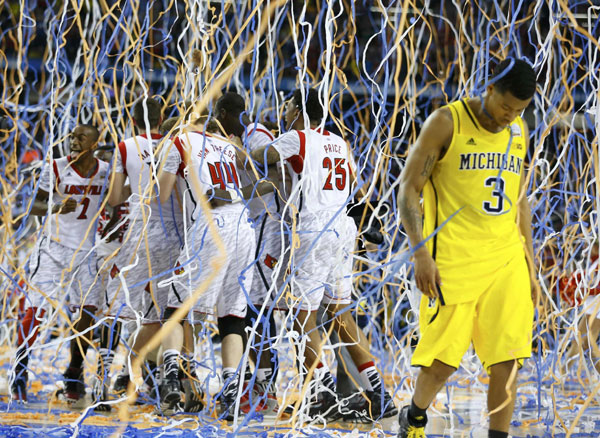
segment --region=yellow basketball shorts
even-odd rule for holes
[[[412,366],[430,366],[435,359],[457,369],[472,341],[476,352],[487,372],[490,366],[510,360],[519,360],[530,357],[531,351],[533,320],[533,304],[531,298],[531,288],[527,264],[524,257],[515,257],[495,273],[495,277],[490,283],[489,288],[481,293],[476,300],[450,305],[441,305],[438,300],[431,300],[424,295],[421,300],[419,321],[421,336],[412,358]]]

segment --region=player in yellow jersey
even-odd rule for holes
[[[533,319],[533,299],[537,292],[533,255],[530,208],[527,200],[523,166],[529,142],[527,126],[519,116],[529,104],[535,92],[536,80],[532,67],[523,60],[508,58],[497,66],[483,96],[456,101],[435,111],[426,121],[416,142],[412,147],[401,175],[399,205],[402,222],[413,251],[416,285],[423,294],[420,309],[420,340],[412,359],[412,365],[421,367],[410,406],[404,406],[399,417],[401,438],[425,437],[426,410],[452,373],[457,369],[471,342],[490,377],[487,403],[490,416],[489,438],[506,438],[513,412],[516,388],[516,372],[524,358],[530,357]],[[423,208],[419,205],[423,193]]]

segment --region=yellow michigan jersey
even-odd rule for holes
[[[519,116],[506,128],[498,133],[492,133],[481,126],[466,101],[461,100],[447,105],[452,114],[454,126],[453,138],[445,154],[437,163],[423,191],[424,226],[424,237],[429,238],[426,244],[438,267],[442,281],[441,290],[442,304],[454,304],[473,300],[490,287],[491,283],[499,280],[494,275],[516,257],[524,258],[524,249],[516,220],[520,183],[526,152],[526,142],[523,121]]]

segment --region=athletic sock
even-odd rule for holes
[[[193,354],[189,354],[185,353],[187,354],[182,354],[183,368],[185,372],[184,374],[184,378],[190,378],[188,377],[196,378],[196,365]]]
[[[16,354],[15,374],[16,378],[21,378],[27,380],[28,361],[29,359],[27,346],[24,346],[19,348]]]
[[[333,393],[336,393],[336,384],[332,374],[327,365],[320,362],[317,368],[321,377],[321,381],[323,385]]]
[[[99,351],[100,361],[99,359],[97,370],[97,375],[100,380],[104,381],[105,379],[109,379],[111,366],[115,355],[114,351],[107,348],[100,348]]]
[[[165,380],[177,380],[179,372],[179,351],[175,349],[169,349],[164,351],[163,356],[163,363],[165,376]]]
[[[358,371],[359,371],[362,382],[366,390],[377,392],[381,392],[382,388],[382,380],[380,375],[373,362],[370,361],[358,367]]]
[[[239,380],[237,377],[236,368],[223,368],[222,375],[224,385],[222,393],[225,398],[232,399],[236,398],[238,388],[238,384]]]
[[[256,372],[256,381],[260,383],[269,383],[271,380],[272,376],[272,372],[271,368],[258,368]]]
[[[408,412],[408,416],[409,424],[413,419],[413,423],[416,422],[422,422],[423,420],[426,416],[426,409],[422,409],[415,405],[414,400],[411,400],[411,404],[409,409]]]
[[[488,433],[488,438],[508,438],[508,432],[503,432],[495,430],[489,430]]]
[[[80,350],[79,345],[75,345],[71,350],[71,357],[70,361],[69,368],[73,368],[78,369],[82,368],[84,357],[81,350],[87,350],[86,346],[83,346],[84,342],[81,342],[81,348]],[[72,339],[71,342],[76,344],[77,340],[76,339]]]

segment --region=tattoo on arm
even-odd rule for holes
[[[419,208],[411,205],[410,200],[404,197],[400,201],[400,210],[402,222],[407,233],[422,233],[422,214]]]
[[[421,176],[428,178],[432,172],[435,161],[435,155],[430,155],[426,158],[423,169],[421,173]]]

